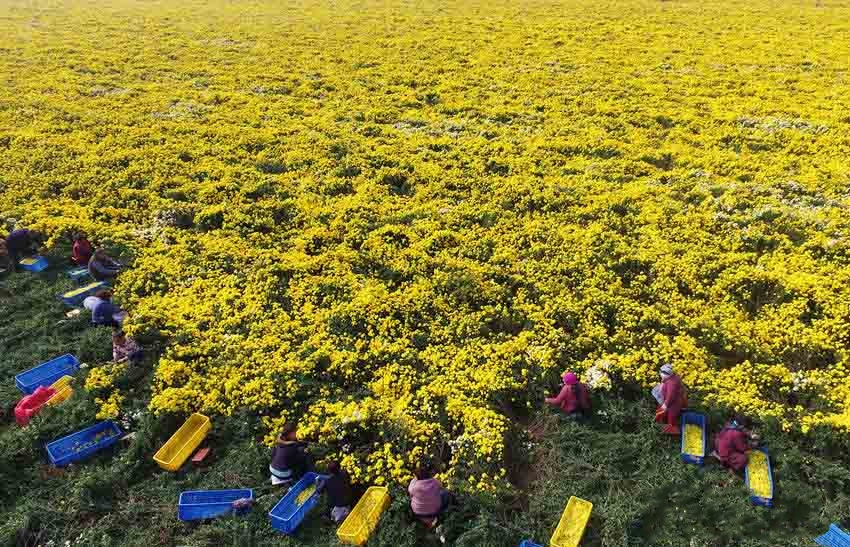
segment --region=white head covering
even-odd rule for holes
[[[673,374],[673,369],[671,364],[667,363],[660,368],[660,374],[663,376],[669,376]]]

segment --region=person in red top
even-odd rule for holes
[[[656,422],[666,424],[663,430],[664,433],[674,435],[680,435],[679,419],[683,409],[687,407],[687,390],[679,376],[675,374],[670,364],[664,364],[660,370],[660,376],[661,378],[659,404],[656,413]]]
[[[91,244],[84,233],[80,232],[75,234],[73,237],[72,256],[72,262],[79,266],[87,266],[93,254],[93,248]]]
[[[546,397],[545,402],[552,405],[560,407],[563,412],[569,416],[582,416],[587,414],[591,409],[591,405],[587,387],[583,384],[579,382],[576,374],[572,372],[566,372],[563,377],[563,386],[556,397]]]
[[[743,416],[737,415],[731,419],[717,435],[715,439],[715,455],[722,465],[731,471],[740,474],[748,463],[749,452],[757,443],[757,438],[748,432],[749,420]]]

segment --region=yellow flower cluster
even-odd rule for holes
[[[120,406],[125,398],[123,395],[116,391],[115,390],[107,399],[95,398],[95,403],[99,405],[99,409],[96,415],[96,419],[105,419],[116,418],[120,411]]]
[[[112,388],[115,381],[122,373],[127,366],[122,363],[107,363],[90,369],[86,377],[84,386],[87,391],[97,391]]]
[[[126,363],[106,363],[88,371],[84,385],[85,389],[95,394],[95,402],[99,408],[96,419],[104,419],[117,417],[120,411],[120,406],[126,397],[119,390],[114,387],[114,383],[126,369]]]
[[[0,128],[0,219],[46,230],[56,245],[72,230],[85,229],[95,241],[130,249],[134,265],[117,281],[116,294],[132,314],[127,330],[168,341],[156,371],[152,410],[229,414],[243,407],[263,415],[270,443],[285,420],[298,420],[303,434],[327,444],[357,479],[376,483],[406,480],[421,459],[437,458],[448,464],[441,478],[487,493],[505,489],[505,444],[513,412],[538,405],[559,372],[573,369],[601,390],[618,378],[652,386],[660,363],[672,362],[698,398],[806,429],[821,423],[850,430],[850,241],[848,140],[850,97],[841,78],[850,54],[850,12],[838,6],[780,5],[769,1],[673,3],[624,0],[616,5],[579,0],[521,3],[493,0],[484,11],[468,2],[383,3],[374,0],[292,4],[284,21],[275,2],[170,4],[118,1],[97,5],[74,1],[44,12],[23,4],[0,19]],[[107,389],[113,372],[101,368],[90,372],[87,388]],[[115,392],[101,401],[104,415],[114,413],[122,397]]]

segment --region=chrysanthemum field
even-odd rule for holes
[[[46,231],[56,247],[77,229],[133,258],[115,293],[131,314],[130,334],[162,343],[148,408],[155,413],[261,414],[268,442],[285,420],[299,420],[303,434],[319,441],[361,482],[402,483],[422,457],[443,457],[447,482],[494,494],[511,490],[505,467],[515,414],[537,409],[562,371],[606,367],[617,382],[652,386],[659,365],[671,361],[704,407],[739,410],[798,433],[823,424],[850,431],[850,39],[850,3],[839,1],[618,0],[300,1],[8,1],[0,9],[0,218]],[[101,415],[115,414],[133,398],[119,385],[102,396]],[[109,370],[98,368],[92,386],[109,387]]]

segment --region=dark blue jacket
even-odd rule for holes
[[[97,324],[111,324],[114,320],[113,315],[119,312],[120,308],[112,303],[111,301],[105,300],[97,304],[92,311],[92,321]]]
[[[30,231],[26,229],[18,229],[13,231],[7,236],[6,241],[7,249],[11,252],[20,252],[28,249],[32,247],[33,243]]]

